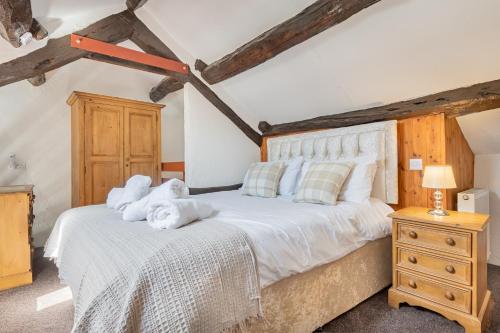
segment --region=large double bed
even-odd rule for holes
[[[394,121],[271,138],[265,141],[264,160],[284,160],[300,155],[307,159],[352,158],[375,157],[378,166],[371,200],[361,203],[339,201],[335,206],[293,202],[291,197],[264,198],[245,196],[238,190],[196,195],[196,199],[211,204],[216,212],[213,216],[177,230],[156,230],[141,222],[124,222],[120,213],[101,205],[82,207],[67,211],[59,218],[46,246],[45,256],[53,258],[59,268],[59,277],[72,288],[77,316],[74,331],[94,331],[98,327],[88,322],[92,317],[88,313],[116,307],[117,320],[140,323],[120,325],[122,331],[135,331],[148,330],[161,332],[162,322],[171,320],[149,314],[163,304],[172,304],[175,293],[168,294],[168,299],[162,299],[155,290],[156,286],[169,287],[165,281],[156,283],[150,272],[163,262],[173,267],[184,258],[163,258],[154,260],[171,238],[186,239],[185,243],[192,242],[193,233],[213,233],[220,225],[240,231],[251,249],[252,261],[241,263],[243,268],[230,271],[234,276],[234,290],[243,289],[246,296],[258,297],[258,315],[246,319],[230,329],[252,332],[310,332],[350,309],[391,283],[390,219],[386,216],[393,211],[387,203],[397,203],[396,129]],[[216,329],[196,313],[193,322],[180,327],[178,331],[209,332]],[[126,295],[116,295],[117,281],[135,281],[141,279],[141,286]],[[229,295],[219,299],[217,313],[231,310]],[[251,279],[239,288],[237,282],[253,272],[257,275],[255,281]],[[170,284],[183,284],[187,275],[183,272],[184,279],[174,277]],[[203,258],[211,261],[210,253],[195,253]],[[225,266],[216,268],[224,274]],[[146,271],[137,269],[149,266]],[[191,275],[200,273],[193,269]]]

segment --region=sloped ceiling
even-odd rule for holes
[[[495,0],[383,0],[340,24],[281,54],[265,63],[211,87],[231,101],[231,106],[246,120],[256,126],[256,121],[265,120],[271,123],[280,123],[365,108],[500,78],[500,43],[496,42],[500,28],[500,2]],[[188,2],[180,0],[151,0],[137,13],[146,12],[157,21],[166,32],[194,58],[199,58],[208,63],[218,59],[268,29],[294,15],[314,1],[308,0],[261,0],[243,1],[221,0]],[[473,128],[495,126],[486,121],[476,120]],[[470,143],[475,151],[484,151],[477,144]],[[468,135],[468,139],[475,140],[475,136]]]
[[[328,30],[258,66],[212,87],[242,118],[256,128],[258,121],[265,120],[271,123],[280,123],[365,108],[500,78],[500,45],[497,41],[500,28],[500,0],[383,0],[335,27]],[[314,0],[235,0],[188,1],[178,0],[149,0],[136,14],[186,61],[194,68],[194,59],[199,58],[209,63],[223,56],[268,29],[291,17],[312,3]],[[125,9],[125,0],[89,1],[67,0],[32,0],[34,14],[49,30],[53,38],[83,27],[103,17]],[[490,116],[485,114],[460,119],[464,132],[468,133],[476,131],[493,132]],[[35,42],[21,49],[14,49],[0,39],[0,61],[4,62],[44,45],[45,41]],[[474,152],[491,152],[494,145],[485,146],[486,140],[467,134]],[[147,91],[151,87],[141,87]]]

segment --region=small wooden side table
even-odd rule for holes
[[[492,293],[487,288],[487,234],[485,230],[489,219],[488,215],[450,211],[448,216],[441,217],[428,214],[428,208],[408,207],[391,214],[393,221],[393,285],[389,292],[389,306],[398,309],[401,302],[414,306],[420,306],[439,313],[449,319],[456,321],[465,328],[466,333],[479,333],[485,331],[493,305]]]

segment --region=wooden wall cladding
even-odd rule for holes
[[[474,156],[455,118],[449,118],[442,114],[424,116],[398,120],[398,166],[399,188],[399,205],[390,205],[397,209],[412,206],[433,207],[433,189],[422,188],[423,171],[412,171],[409,167],[409,159],[422,159],[423,166],[435,164],[448,164],[452,166],[458,188],[444,191],[443,205],[447,209],[456,210],[457,193],[473,187],[474,171]],[[263,143],[261,149],[261,161],[267,161],[267,137],[263,137]]]
[[[442,164],[448,164],[452,166],[458,188],[444,191],[443,205],[447,209],[456,209],[457,193],[473,187],[474,156],[455,118],[448,118],[443,114],[433,115],[411,118],[398,121],[398,131],[399,201],[398,207],[416,206],[427,207],[433,207],[432,195],[434,190],[421,187],[423,175],[423,171],[412,171],[409,167],[409,159],[414,158],[423,159],[423,165]]]

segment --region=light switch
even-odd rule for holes
[[[422,159],[410,159],[409,168],[411,170],[415,170],[413,171],[419,170],[423,170],[423,166]]]

